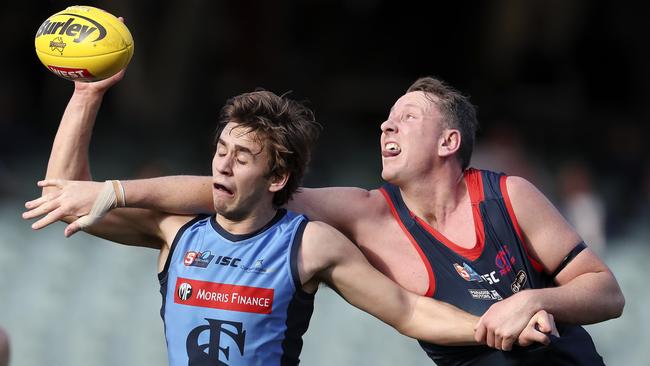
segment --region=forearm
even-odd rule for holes
[[[51,151],[46,174],[47,179],[54,178],[74,180],[90,180],[91,176],[88,158],[88,150],[95,121],[104,93],[89,93],[75,92],[68,103],[60,123]]]
[[[542,309],[554,315],[556,321],[573,324],[592,324],[621,316],[625,300],[618,285],[609,271],[586,273],[576,277],[566,284],[556,287],[523,291],[521,295],[528,295],[529,308],[532,313]]]
[[[170,176],[149,179],[122,181],[125,193],[126,203],[128,207],[134,207],[152,209],[164,212],[179,214],[194,214],[214,212],[214,207],[212,199],[212,181],[211,177],[199,176]]]
[[[474,328],[480,318],[459,309],[452,305],[432,299],[418,296],[415,300],[414,310],[409,320],[397,329],[404,335],[436,344],[457,346],[462,345],[476,345],[477,343],[474,338]]]

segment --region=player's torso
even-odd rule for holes
[[[313,296],[300,291],[300,281],[296,282],[297,264],[292,263],[297,245],[294,239],[301,234],[305,221],[303,217],[283,212],[260,232],[245,236],[232,235],[220,228],[211,217],[196,218],[181,229],[173,244],[164,276],[160,276],[163,299],[161,314],[164,320],[170,365],[279,365],[284,358],[296,363],[302,342],[301,337],[307,327],[313,306]]]
[[[428,292],[430,285],[430,280],[427,267],[417,249],[403,230],[400,222],[396,220],[381,190],[372,190],[370,196],[369,204],[377,214],[372,216],[357,227],[354,239],[371,263],[383,273],[409,291],[423,295]],[[468,203],[467,209],[460,210],[445,223],[444,227],[438,227],[439,231],[455,243],[466,248],[473,248],[476,244],[477,238],[475,233],[471,210]]]
[[[365,253],[371,253],[370,259],[378,268],[408,289],[454,305],[476,315],[482,314],[493,304],[526,288],[540,288],[552,285],[550,279],[543,273],[539,264],[528,254],[506,193],[505,176],[471,169],[467,172],[465,177],[471,201],[471,220],[461,216],[449,223],[457,226],[450,230],[443,230],[447,237],[411,213],[406,206],[397,187],[386,185],[380,190],[388,207],[390,218],[375,227],[375,233],[367,232],[361,236]],[[552,341],[552,346],[539,349],[535,347],[522,349],[515,352],[500,352],[484,347],[444,347],[421,342],[422,346],[432,359],[442,365],[454,365],[483,360],[489,364],[519,365],[528,364],[540,355],[554,363],[560,360],[569,360],[568,364],[600,364],[598,355],[589,336],[580,326],[563,326],[564,336]],[[575,351],[581,348],[585,350],[580,358]],[[473,246],[471,236],[475,237]],[[408,282],[415,281],[415,285]]]
[[[398,223],[393,217],[385,200],[379,190],[371,191],[371,205],[378,207],[381,214],[370,217],[363,221],[356,230],[354,240],[371,264],[385,275],[409,291],[423,295],[427,292],[429,285],[429,277],[425,265],[417,251],[404,234]]]
[[[461,210],[439,230],[435,230],[423,220],[414,216],[405,206],[400,208],[391,203],[386,190],[382,189],[371,193],[372,206],[384,205],[385,209],[378,215],[358,226],[355,239],[371,263],[402,286],[413,292],[432,295],[445,301],[476,303],[474,312],[481,313],[492,303],[525,287],[522,271],[538,272],[531,264],[525,248],[509,219],[509,213],[502,197],[481,197],[481,204],[476,204],[476,212],[470,207],[470,199],[467,200],[467,210]],[[398,220],[398,210],[407,211],[408,220]],[[478,182],[476,189],[483,189],[482,182]],[[500,295],[493,294],[492,290],[498,291]],[[502,182],[490,182],[490,184],[499,184]]]

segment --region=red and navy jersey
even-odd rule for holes
[[[429,286],[426,296],[452,304],[470,313],[480,316],[493,304],[522,290],[554,286],[551,278],[542,271],[542,266],[529,255],[510,202],[506,187],[506,175],[483,170],[469,169],[463,174],[470,196],[476,235],[476,245],[470,249],[460,247],[412,213],[403,201],[399,188],[387,183],[381,189],[395,218],[423,260],[429,276]],[[536,346],[503,352],[484,346],[454,347],[436,345],[424,342],[419,342],[429,356],[439,365],[490,364],[513,365],[535,364],[540,356],[544,358],[544,364],[583,364],[587,365],[602,364],[602,359],[597,353],[589,335],[579,326],[557,324],[562,337],[553,339],[551,345],[546,347]]]

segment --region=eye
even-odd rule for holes
[[[250,158],[247,154],[243,153],[238,153],[236,156],[236,162],[241,165],[245,165],[249,163]]]
[[[416,117],[412,114],[407,114],[406,117],[407,121],[409,119],[415,119]]]

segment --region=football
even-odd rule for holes
[[[90,82],[108,78],[127,66],[134,52],[134,44],[133,39],[127,27],[118,18],[103,10],[94,7],[84,6],[71,6],[51,16],[42,23],[35,36],[35,47],[38,58],[52,73],[69,80]]]

